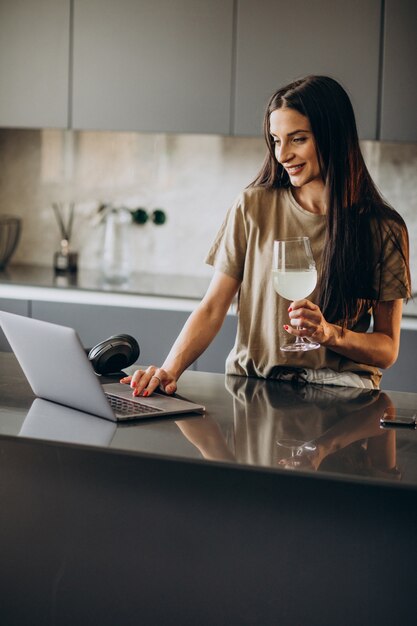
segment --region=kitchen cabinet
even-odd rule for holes
[[[337,78],[348,91],[353,103],[357,119],[360,137],[364,139],[376,139],[377,128],[379,52],[380,42],[380,0],[314,0],[299,0],[295,4],[280,0],[238,0],[236,52],[236,76],[233,133],[239,135],[262,135],[262,121],[265,108],[270,95],[280,86],[306,74],[324,74]]]
[[[125,307],[62,303],[61,302],[32,301],[32,317],[38,319],[50,322],[73,327],[79,335],[82,343],[86,348],[90,348],[99,342],[115,334],[129,334],[136,338],[140,347],[140,353],[139,362],[143,364],[161,364],[188,316],[188,312],[145,309],[140,309]]]
[[[21,300],[4,298],[0,298],[0,310],[25,316],[29,316],[30,308],[30,303],[26,300]],[[1,328],[0,329],[0,352],[10,352],[11,350],[10,346]]]
[[[118,0],[74,0],[74,42],[72,103],[72,124],[75,129],[127,130],[210,133],[230,133],[230,102],[232,63],[233,0]]]
[[[269,97],[277,87],[308,73],[332,75],[346,87],[352,99],[361,139],[417,141],[417,90],[414,66],[417,48],[414,26],[417,19],[417,3],[413,0],[314,0],[299,0],[296,5],[279,0],[121,0],[116,3],[111,0],[1,0],[0,5],[0,127],[42,128],[46,127],[150,132],[203,133],[261,136],[264,110]]]
[[[228,315],[225,319],[221,329],[215,339],[203,354],[197,359],[196,368],[199,371],[204,372],[225,373],[225,361],[235,342],[237,326],[237,316],[233,315]]]
[[[384,372],[381,384],[382,389],[417,393],[417,375],[416,366],[417,344],[417,331],[413,330],[401,329],[400,350],[398,358],[395,364],[390,368]]]
[[[84,346],[89,348],[114,334],[129,334],[136,338],[141,350],[139,360],[141,364],[147,365],[152,364],[161,365],[190,314],[186,311],[151,309],[66,303],[60,302],[35,301],[31,302],[31,311],[34,318],[75,328]],[[219,334],[205,353],[192,365],[190,369],[219,373],[224,373],[225,360],[234,342],[237,321],[235,316],[228,316]]]
[[[31,2],[24,0],[2,0],[0,4],[0,126],[37,128],[48,127],[66,128],[68,124],[69,66],[70,20],[70,0],[38,0]]]
[[[76,329],[84,346],[88,348],[112,335],[122,333],[130,334],[136,338],[140,346],[141,352],[139,362],[145,365],[162,363],[191,312],[159,308],[156,302],[154,308],[135,308],[127,306],[106,306],[98,304],[93,305],[89,304],[6,298],[0,298],[0,309],[6,311],[72,327]],[[403,392],[417,392],[417,379],[415,369],[415,356],[417,352],[417,331],[404,328],[401,331],[401,343],[399,356],[394,366],[383,372],[382,389]],[[224,373],[226,359],[234,344],[237,326],[237,316],[228,314],[221,329],[212,343],[190,368],[200,372]],[[10,351],[9,345],[0,328],[0,351]]]
[[[416,35],[417,13],[417,4],[415,0],[386,0],[385,9],[384,52],[382,78],[381,127],[381,140],[417,142],[417,89],[415,63],[417,56],[417,39]]]

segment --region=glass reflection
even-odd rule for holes
[[[258,466],[340,473],[398,480],[401,476],[396,464],[396,431],[381,428],[379,420],[385,411],[396,412],[389,395],[379,391],[361,390],[352,388],[308,385],[296,386],[286,383],[233,376],[226,376],[226,388],[233,397],[234,421],[233,437],[226,437],[220,427],[210,416],[194,420],[184,420],[176,422],[181,431],[206,459],[231,461]]]

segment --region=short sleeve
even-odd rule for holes
[[[216,269],[240,281],[243,277],[247,247],[247,229],[244,214],[244,209],[242,196],[240,196],[228,211],[222,225],[219,230],[205,260],[207,264],[211,265]]]
[[[411,287],[409,283],[406,258],[408,260],[408,234],[406,228],[392,222],[385,232],[385,236],[382,248],[383,254],[377,266],[375,277],[376,284],[374,286],[379,292],[379,301],[386,301],[410,297]]]

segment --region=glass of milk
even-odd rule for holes
[[[306,298],[313,292],[317,282],[317,271],[311,248],[309,237],[298,237],[274,241],[272,277],[274,288],[278,295],[290,301],[298,300]],[[284,351],[305,351],[319,348],[320,344],[309,339],[296,336],[295,341],[281,345],[280,349]]]

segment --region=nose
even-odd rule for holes
[[[291,147],[287,145],[289,144],[283,143],[280,145],[276,144],[276,149],[275,154],[278,161],[278,162],[282,164],[291,160],[294,156],[292,152],[291,151]]]

